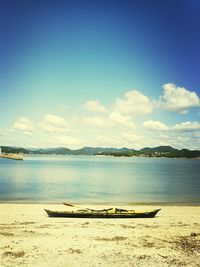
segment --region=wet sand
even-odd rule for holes
[[[44,208],[56,210],[63,209],[71,209],[63,205],[43,204],[0,204],[0,266],[40,266],[38,267],[49,266],[55,267],[64,266],[88,266],[138,266],[144,267],[187,266],[200,267],[200,206],[136,206],[135,210],[148,210],[156,208],[162,209],[155,218],[145,219],[88,219],[66,218],[49,218],[45,213]],[[118,208],[128,208],[134,209],[134,206],[118,206]],[[99,208],[103,207],[89,205],[92,208]]]

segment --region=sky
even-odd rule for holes
[[[169,0],[165,1],[153,0],[108,0],[81,0],[0,0],[0,145],[31,147],[66,147],[74,149],[86,146],[117,147],[125,147],[139,149],[147,146],[152,147],[163,145],[170,145],[176,148],[200,149],[200,16],[200,2],[196,0]]]

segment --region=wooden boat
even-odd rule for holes
[[[49,217],[56,217],[85,218],[151,218],[155,217],[160,210],[161,209],[157,209],[149,211],[140,212],[133,210],[128,210],[115,208],[109,208],[111,209],[95,210],[91,210],[87,209],[72,211],[54,211],[45,209]]]

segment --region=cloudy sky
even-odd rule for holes
[[[165,1],[153,0],[119,0],[95,0],[91,1],[85,0],[80,1],[74,0],[0,0],[0,145],[11,145],[27,147],[60,147],[79,148],[84,146],[125,147],[138,149],[147,146],[169,145],[178,148],[200,149],[200,2],[196,0],[169,0]]]

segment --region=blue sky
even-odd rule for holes
[[[196,0],[186,1],[164,1],[150,0],[138,1],[134,0],[114,1],[95,0],[91,1],[49,0],[8,0],[0,0],[0,98],[1,102],[0,125],[0,145],[12,145],[30,147],[41,147],[64,146],[74,148],[84,146],[107,146],[140,148],[145,146],[170,145],[180,148],[185,147],[195,149],[200,149],[200,78],[199,72],[200,66],[200,21],[199,17],[200,7],[200,2]]]

